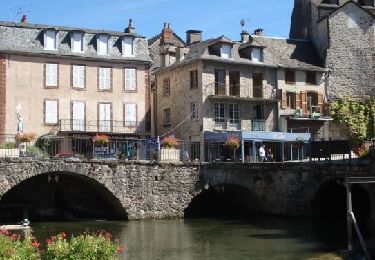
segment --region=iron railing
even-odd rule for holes
[[[245,94],[251,87],[250,85],[242,84],[230,84],[229,86],[226,84],[218,82],[214,82],[215,86],[214,93],[212,93],[216,96],[238,97],[242,97],[241,94],[241,89],[246,89]],[[272,86],[270,85],[266,85],[264,86],[252,86],[252,96],[249,97],[251,98],[260,99],[277,100],[281,100],[282,98],[282,90],[276,89]],[[243,96],[243,98],[249,98],[248,94],[247,96]],[[229,91],[227,94],[227,86]]]
[[[57,128],[59,132],[81,132],[98,133],[96,132],[105,133],[135,133],[139,131],[140,124],[135,121],[126,121],[104,120],[87,120],[89,121],[82,120],[64,119],[59,120]]]
[[[252,131],[266,131],[266,120],[252,120]]]

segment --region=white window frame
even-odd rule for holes
[[[72,101],[72,130],[75,131],[85,131],[86,111],[86,105],[84,101]],[[82,110],[82,116],[80,113]],[[77,111],[78,109],[78,113],[77,115]]]
[[[215,103],[215,112],[214,119],[215,123],[224,123],[225,121],[225,107],[224,103]]]
[[[58,79],[59,73],[58,71],[59,67],[57,63],[45,63],[45,86],[48,87],[58,87]]]
[[[109,35],[97,35],[97,54],[100,55],[108,55],[109,51]]]
[[[124,36],[122,42],[122,47],[123,53],[122,53],[124,57],[133,57],[135,56],[134,51],[134,37],[128,36]]]
[[[72,87],[74,88],[81,89],[85,89],[85,71],[86,69],[84,65],[72,65]]]
[[[255,62],[262,62],[262,49],[260,48],[252,48],[251,51],[251,60]]]
[[[58,119],[59,101],[57,100],[45,100],[44,103],[44,123],[48,125],[54,125],[58,123]],[[52,110],[49,110],[50,109]]]
[[[79,53],[83,53],[84,51],[84,33],[82,32],[72,32],[71,35],[71,48],[72,52]]]
[[[229,104],[228,108],[229,122],[231,124],[238,124],[240,120],[240,108],[239,104]]]
[[[137,91],[137,69],[135,68],[125,68],[124,71],[124,87],[125,91],[130,91],[134,92]]]
[[[53,51],[57,50],[57,43],[58,33],[56,30],[52,29],[46,29],[44,32],[44,49],[46,50]],[[52,41],[54,42],[51,42]]]
[[[231,59],[232,57],[232,46],[228,44],[222,44],[220,50],[221,57],[227,59]]]
[[[98,110],[99,122],[99,132],[110,132],[111,130],[112,112],[112,104],[110,103],[99,103],[98,107],[99,111]],[[103,113],[104,111],[104,115]]]
[[[137,125],[137,115],[138,113],[137,108],[137,104],[135,103],[124,103],[124,126],[129,127],[136,127]],[[130,114],[129,116],[129,110],[132,111],[134,111],[134,114]]]
[[[98,70],[99,75],[98,76],[98,84],[99,90],[101,90],[106,91],[111,90],[111,85],[112,81],[111,74],[112,68],[106,67],[99,67]]]

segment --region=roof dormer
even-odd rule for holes
[[[211,44],[208,48],[209,54],[211,55],[215,55],[225,59],[231,59],[232,57],[233,42],[227,38],[226,38],[223,36],[222,36]]]
[[[70,32],[71,48],[72,52],[79,53],[85,52],[84,51],[84,37],[85,33],[84,31],[80,31],[76,30],[78,31],[72,31]]]
[[[254,62],[263,62],[263,51],[265,47],[255,41],[253,40],[255,39],[251,39],[250,41],[246,43],[241,45],[239,48],[239,54],[241,58],[248,59]]]
[[[109,34],[104,34],[105,33],[101,34],[97,34],[97,54],[100,55],[107,55],[109,51],[109,38],[110,38]]]

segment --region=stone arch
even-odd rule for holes
[[[86,185],[93,191],[92,187],[96,187],[95,191],[98,191],[103,198],[105,197],[115,206],[118,212],[122,211],[125,215],[127,214],[126,201],[119,188],[114,183],[115,171],[107,165],[95,165],[88,163],[71,163],[59,161],[51,161],[47,162],[27,162],[29,163],[19,162],[16,165],[11,163],[5,167],[2,167],[0,177],[0,202],[7,198],[7,194],[8,194],[17,189],[18,186],[23,186],[37,178],[41,178],[44,176],[46,180],[54,182],[56,178],[66,177],[69,179],[74,179],[82,185]]]

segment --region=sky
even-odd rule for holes
[[[0,0],[0,21],[19,21],[22,14],[26,14],[30,23],[67,26],[120,31],[127,27],[129,18],[133,18],[137,33],[150,38],[160,33],[164,22],[169,22],[173,30],[185,40],[185,31],[191,29],[202,30],[204,39],[225,35],[233,40],[239,40],[242,28],[240,24],[241,18],[246,21],[246,29],[250,32],[257,28],[263,28],[266,36],[281,37],[288,37],[294,0],[105,0]]]

